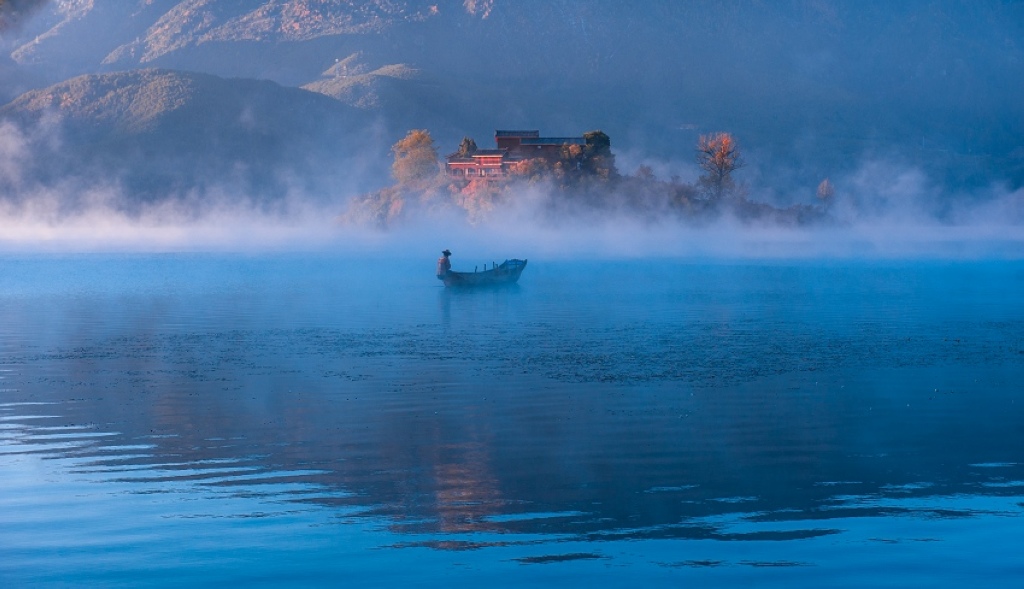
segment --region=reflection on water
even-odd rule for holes
[[[816,586],[840,573],[852,583],[952,583],[983,566],[997,583],[1024,573],[1011,547],[1024,536],[1018,523],[1024,504],[1024,435],[1020,396],[1024,362],[1024,264],[801,263],[756,265],[631,262],[533,265],[515,289],[446,291],[418,264],[364,265],[334,258],[121,257],[7,258],[0,300],[0,465],[6,485],[0,492],[0,577],[19,582],[208,582],[254,580],[320,583],[342,573],[361,582],[443,584],[453,574],[494,585],[595,578],[610,586],[682,580]]]

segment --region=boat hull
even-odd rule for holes
[[[515,284],[526,267],[527,260],[512,259],[506,261],[492,269],[481,272],[458,272],[450,271],[441,277],[446,287],[468,287],[497,286]]]

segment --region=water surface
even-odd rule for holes
[[[447,291],[432,277],[432,260],[359,261],[327,256],[173,255],[5,256],[0,261],[0,577],[5,585],[56,584],[153,585],[263,583],[449,586],[755,584],[759,586],[964,586],[1015,586],[1024,575],[1017,548],[1024,539],[1024,399],[1024,262],[760,262],[630,261],[571,263],[532,259],[517,288]]]

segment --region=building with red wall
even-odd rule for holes
[[[561,158],[563,147],[567,145],[586,145],[584,137],[541,137],[538,130],[495,130],[496,149],[478,150],[470,154],[453,153],[446,156],[446,175],[453,177],[479,179],[493,179],[504,178],[520,164],[526,160],[540,158],[553,163]]]

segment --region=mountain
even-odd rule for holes
[[[135,0],[115,5],[87,0],[66,0],[52,4],[23,29],[11,54],[13,59],[25,65],[46,65],[59,68],[64,75],[73,69],[92,71],[106,67],[118,68],[165,66],[228,75],[271,78],[294,85],[295,79],[282,80],[268,75],[251,75],[250,68],[264,68],[281,60],[250,61],[254,46],[287,43],[293,47],[319,39],[380,34],[401,23],[422,21],[435,12],[429,3],[398,0],[363,0],[359,2],[323,0],[269,0],[250,2],[231,0]],[[220,55],[205,67],[200,62],[210,54]],[[241,45],[223,56],[225,45]],[[284,60],[295,64],[293,56]],[[301,68],[307,77],[311,71]]]
[[[338,62],[323,73],[320,80],[303,85],[302,88],[329,96],[349,105],[367,109],[381,109],[385,103],[383,97],[390,89],[392,94],[397,94],[394,87],[394,81],[416,79],[418,71],[404,64],[388,65],[369,71],[365,65],[358,61],[360,54],[356,53]],[[393,99],[386,103],[393,104]]]
[[[384,0],[370,0],[358,3],[317,0],[299,0],[288,2],[226,2],[222,0],[192,0],[177,3],[153,23],[142,36],[115,49],[104,59],[104,63],[133,62],[148,63],[177,50],[209,43],[243,41],[282,42],[308,41],[322,37],[380,32],[396,23],[423,20],[431,12],[410,8],[409,3]]]
[[[204,74],[155,69],[86,75],[25,94],[0,109],[0,118],[22,129],[32,153],[19,177],[37,179],[44,184],[74,178],[81,184],[118,184],[129,198],[120,205],[127,207],[169,197],[195,199],[221,190],[258,203],[278,200],[295,190],[337,198],[331,187],[355,183],[353,161],[376,149],[369,132],[374,120],[362,111],[316,93],[258,80],[220,78]]]
[[[598,128],[608,133],[623,162],[656,161],[684,171],[693,163],[693,145],[700,133],[731,131],[747,153],[747,178],[784,194],[811,193],[822,177],[852,174],[867,160],[885,160],[899,166],[923,169],[949,189],[1001,181],[1024,186],[1024,42],[1024,4],[1017,2],[966,3],[943,0],[914,0],[896,3],[832,3],[809,0],[766,2],[649,0],[641,5],[613,0],[173,0],[133,0],[123,3],[66,0],[47,4],[3,41],[21,70],[52,83],[78,75],[145,67],[201,72],[227,78],[255,78],[313,90],[375,115],[392,143],[408,128],[430,128],[442,152],[454,148],[465,134],[488,146],[494,128],[537,128],[550,135],[571,135]]]

